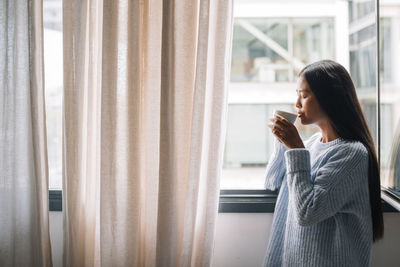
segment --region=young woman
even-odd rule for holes
[[[278,115],[271,119],[270,129],[276,138],[274,151],[267,166],[265,187],[272,190],[279,189],[270,238],[263,266],[308,266],[326,267],[331,266],[369,266],[372,243],[383,237],[383,219],[381,207],[379,167],[373,141],[355,91],[354,85],[349,74],[343,66],[331,60],[323,60],[306,66],[299,74],[296,106],[298,110],[298,117],[303,125],[316,124],[321,130],[303,143],[295,126],[284,118]]]

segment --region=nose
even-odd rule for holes
[[[299,110],[302,106],[301,107],[300,95],[297,99],[296,104],[296,106]]]

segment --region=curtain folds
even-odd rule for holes
[[[64,126],[63,130],[64,158],[63,172],[64,248],[64,266],[210,266],[211,262],[218,205],[219,181],[223,149],[227,100],[227,84],[229,75],[232,22],[232,1],[185,0],[165,1],[159,0],[137,1],[120,0],[112,1],[71,0],[63,2],[64,62]]]
[[[43,33],[42,0],[16,0],[14,1],[0,1],[0,137],[0,266],[52,266],[49,232],[48,203],[48,177],[44,88],[43,47]]]

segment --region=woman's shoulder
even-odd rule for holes
[[[343,142],[339,143],[337,147],[336,148],[335,146],[336,150],[343,152],[341,153],[353,153],[357,155],[368,157],[368,153],[369,153],[367,148],[362,142],[354,140],[343,140]]]
[[[363,143],[359,141],[349,140],[343,140],[343,141],[334,146],[332,146],[326,155],[327,160],[332,160],[342,162],[343,165],[354,166],[361,164],[368,166],[369,157],[369,153],[367,148]]]

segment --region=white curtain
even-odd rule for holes
[[[45,114],[44,95],[42,0],[1,0],[0,5],[0,148],[0,266],[4,267],[13,266],[52,266],[49,234],[48,203],[48,177]]]
[[[232,25],[232,0],[154,0],[140,1],[118,0],[71,0],[63,2],[64,59],[64,180],[64,266],[211,266],[219,193],[219,182],[223,150]]]

